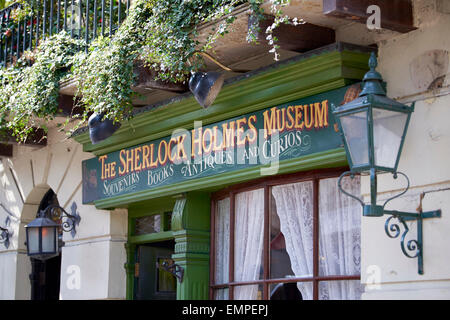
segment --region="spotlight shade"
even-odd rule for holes
[[[215,72],[195,72],[191,77],[189,81],[189,88],[192,93],[196,99],[202,107],[207,108],[212,105],[214,101],[221,89],[224,81],[224,77],[221,73]]]
[[[105,113],[93,113],[90,117],[88,122],[90,137],[92,144],[98,143],[106,139],[112,135],[116,131],[120,128],[121,124],[117,122],[114,125],[113,120],[107,119],[103,119]]]

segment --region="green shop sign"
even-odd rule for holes
[[[195,122],[192,130],[176,129],[171,136],[141,144],[83,161],[83,203],[91,203],[98,200],[111,198],[203,177],[211,176],[255,166],[260,166],[261,175],[276,174],[280,162],[340,147],[342,143],[340,136],[335,129],[335,120],[331,111],[331,104],[338,105],[355,98],[359,90],[358,84],[298,100],[278,106],[268,108],[202,127],[201,122]]]

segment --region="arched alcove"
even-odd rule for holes
[[[61,263],[61,255],[45,261],[37,260],[26,257],[23,261],[27,266],[18,270],[17,276],[26,287],[23,289],[31,300],[54,300],[59,298],[59,291]],[[19,229],[19,239],[18,247],[26,254],[26,234],[25,225],[35,219],[39,211],[44,209],[51,204],[59,204],[56,195],[49,185],[41,184],[31,190],[24,202],[21,218],[21,225]]]
[[[57,256],[43,261],[32,258],[30,258],[31,264],[31,272],[29,277],[31,285],[31,300],[59,300],[61,271],[61,253]],[[40,212],[45,210],[49,205],[59,205],[57,196],[51,188],[43,195],[35,215],[37,216]],[[52,219],[59,223],[59,218],[52,218]],[[62,230],[60,230],[60,239],[62,236]]]

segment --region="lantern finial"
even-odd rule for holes
[[[375,54],[376,53],[372,52],[370,57],[369,60],[369,66],[371,70],[371,71],[375,71],[375,69],[378,65],[377,59]]]
[[[365,75],[363,79],[363,89],[360,94],[359,97],[366,96],[372,94],[377,95],[386,96],[386,93],[382,86],[383,79],[380,73],[375,70],[378,64],[375,52],[372,52],[369,61],[368,66],[369,64],[370,69]]]

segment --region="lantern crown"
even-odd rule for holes
[[[363,79],[363,89],[359,96],[362,97],[367,96],[371,94],[383,96],[386,96],[386,93],[382,86],[383,79],[380,73],[375,70],[378,64],[375,53],[372,51],[369,61],[369,66],[370,70],[366,73]]]

